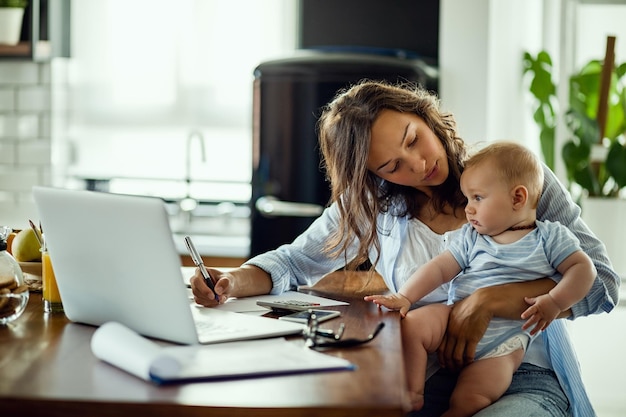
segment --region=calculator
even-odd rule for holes
[[[295,300],[277,300],[275,301],[257,301],[256,304],[263,307],[275,310],[288,311],[304,311],[315,308],[321,305],[318,303],[314,303],[305,301]]]
[[[309,317],[309,311],[298,311],[284,316],[279,317],[279,319],[284,320],[291,321],[299,323],[308,323]],[[340,312],[333,310],[311,310],[315,315],[318,323],[340,316]]]

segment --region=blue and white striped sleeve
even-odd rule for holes
[[[597,276],[591,289],[585,298],[572,307],[573,318],[612,311],[619,299],[619,293],[620,277],[613,269],[603,244],[593,233],[580,217],[581,210],[579,206],[574,203],[569,193],[551,170],[544,165],[544,172],[545,176],[543,193],[537,209],[537,219],[542,220],[557,221],[566,226],[579,240],[582,250],[590,256],[597,270]]]
[[[345,259],[343,255],[335,259],[323,250],[328,238],[338,225],[338,210],[335,203],[328,208],[299,236],[291,243],[283,245],[276,249],[256,256],[243,264],[248,265],[254,265],[269,273],[272,279],[273,287],[270,294],[276,295],[289,290],[299,285],[312,285],[328,273],[345,266]]]

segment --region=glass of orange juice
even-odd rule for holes
[[[43,295],[44,311],[50,313],[59,312],[63,312],[63,307],[54,272],[50,258],[49,252],[46,250],[42,250],[42,289]]]

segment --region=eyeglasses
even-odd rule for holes
[[[307,326],[303,332],[303,336],[307,347],[314,349],[321,348],[333,348],[352,347],[368,343],[376,337],[384,326],[384,322],[380,322],[376,327],[372,333],[365,338],[361,339],[354,338],[342,339],[345,328],[345,322],[341,324],[336,332],[330,329],[320,329],[318,320],[314,311],[308,311]]]

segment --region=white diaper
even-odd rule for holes
[[[480,358],[480,359],[484,359],[498,357],[507,355],[519,349],[523,349],[525,351],[529,343],[530,337],[525,334],[520,334],[512,337],[497,347]]]

